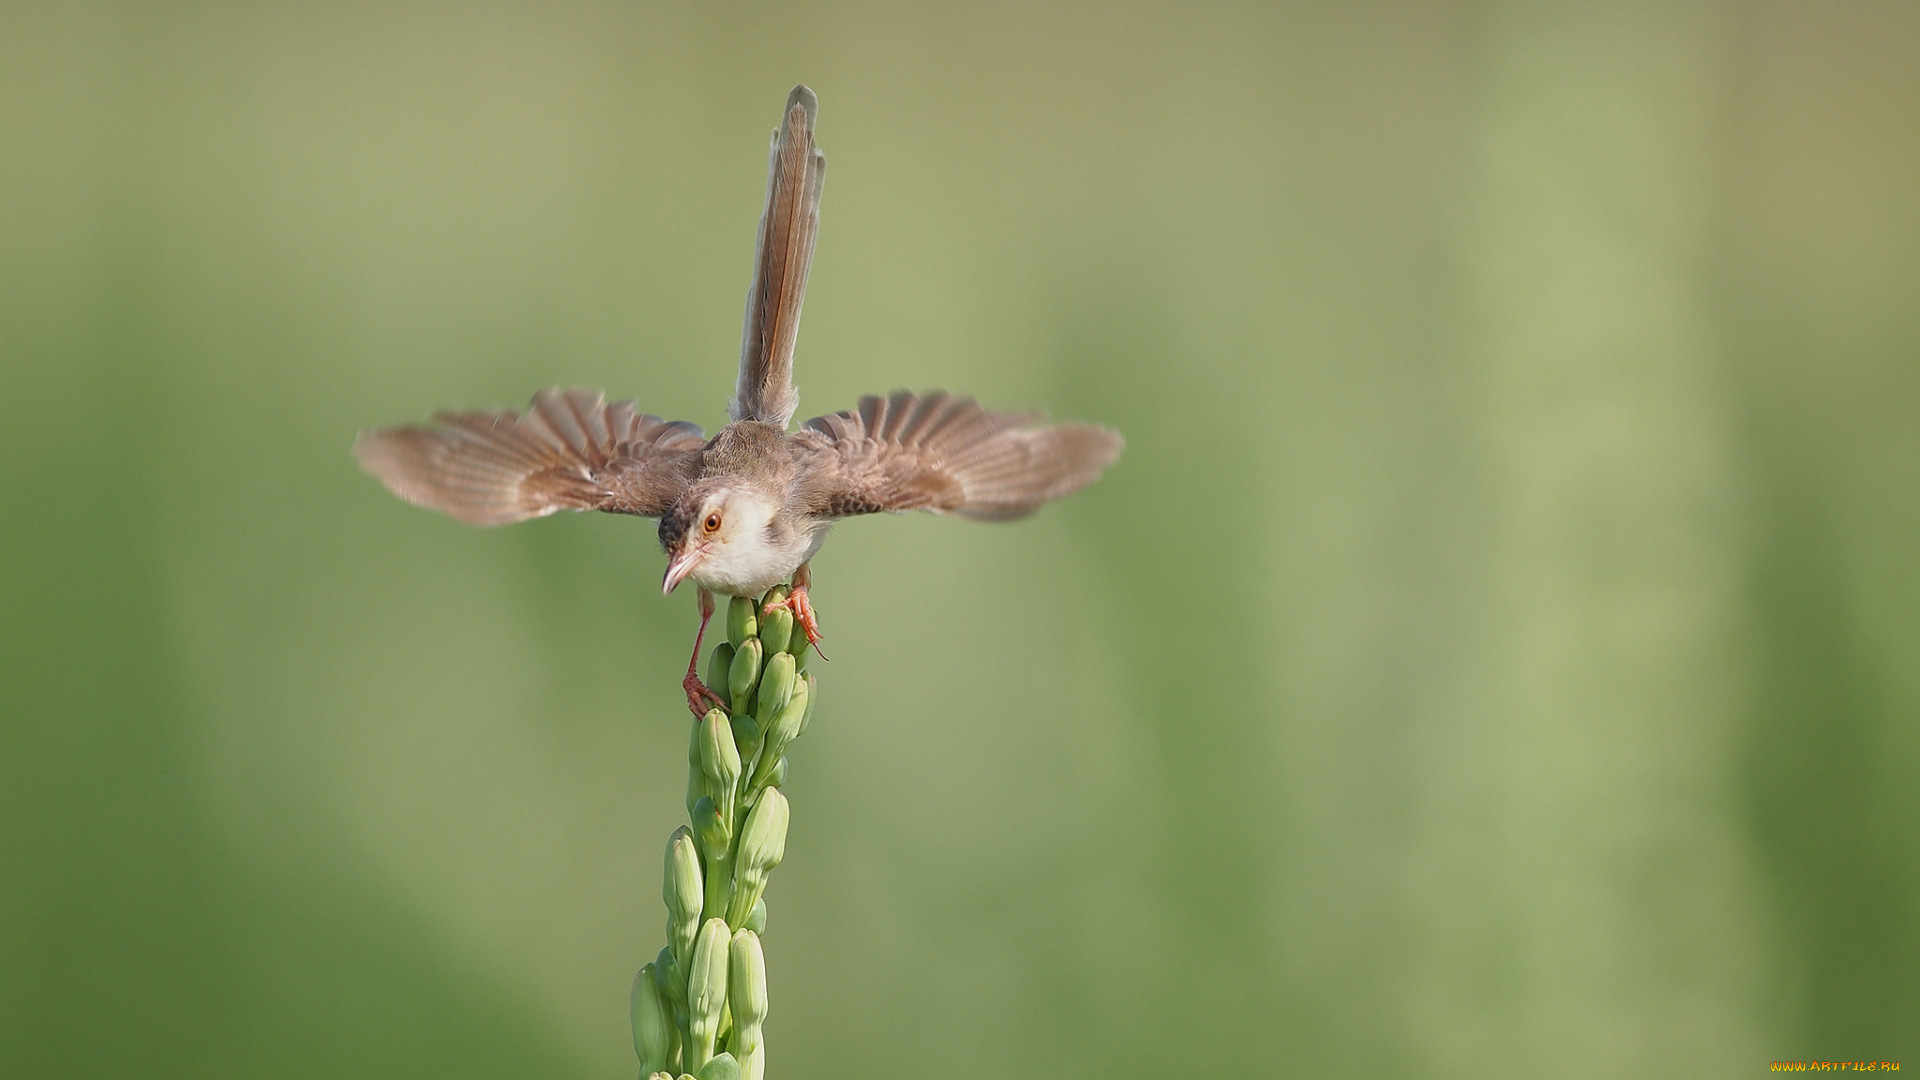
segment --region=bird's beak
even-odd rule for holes
[[[689,575],[707,553],[710,547],[706,542],[687,546],[670,559],[663,580],[663,594],[671,594],[678,585]]]

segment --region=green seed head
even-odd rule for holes
[[[730,602],[727,614],[727,640],[737,652],[744,642],[758,635],[757,606],[753,599],[742,597],[733,597]]]
[[[770,874],[783,858],[790,811],[781,787],[788,773],[787,747],[808,728],[817,700],[817,682],[805,664],[813,649],[791,608],[765,609],[789,598],[784,585],[759,598],[730,598],[725,616],[728,639],[713,648],[704,669],[706,686],[728,702],[696,721],[691,732],[686,800],[692,826],[678,828],[668,842],[663,883],[669,945],[636,976],[631,1004],[635,1043],[644,1076],[657,1080],[763,1080],[767,988],[761,940],[768,918],[764,893]]]
[[[728,698],[734,713],[746,712],[752,701],[753,690],[759,678],[764,648],[757,637],[747,639],[743,644],[735,646],[735,654],[729,671]]]

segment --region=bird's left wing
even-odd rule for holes
[[[1118,456],[1124,444],[1117,431],[1081,423],[1046,424],[1042,413],[989,411],[970,399],[937,392],[922,396],[902,391],[885,398],[863,397],[857,409],[815,418],[793,435],[794,444],[806,459],[800,473],[801,501],[812,513],[833,517],[917,509],[987,520],[1020,518],[1095,481]]]
[[[659,517],[697,475],[704,438],[698,426],[639,413],[633,401],[609,403],[597,391],[545,389],[534,396],[527,411],[452,411],[437,413],[432,424],[395,426],[361,434],[354,451],[362,466],[398,497],[474,525],[499,525],[567,510],[595,510]]]

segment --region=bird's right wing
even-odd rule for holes
[[[704,438],[698,426],[639,413],[633,401],[608,404],[600,393],[583,389],[548,389],[536,394],[524,415],[508,411],[441,412],[431,424],[390,427],[360,434],[353,449],[362,466],[398,497],[474,525],[499,525],[567,510],[596,510],[661,517],[697,475]]]
[[[813,142],[813,123],[817,113],[817,97],[802,84],[791,91],[781,127],[774,135],[771,147],[766,207],[759,226],[754,275],[747,302],[740,369],[730,418],[763,421],[784,429],[797,407],[797,394],[792,381],[792,358],[818,223],[818,208],[826,161]]]
[[[1040,412],[991,412],[970,399],[937,392],[922,396],[902,391],[885,398],[863,397],[857,409],[811,419],[792,438],[807,459],[801,472],[802,500],[811,512],[832,517],[917,509],[987,520],[1016,519],[1094,482],[1119,455],[1124,443],[1117,432],[1095,425],[1072,423],[1048,425]]]

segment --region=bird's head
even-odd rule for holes
[[[682,581],[690,578],[700,585],[726,593],[733,583],[754,580],[761,575],[760,565],[769,553],[768,526],[778,508],[775,500],[754,488],[733,483],[711,483],[691,486],[660,521],[659,538],[669,561],[663,580],[663,593],[671,593]]]

